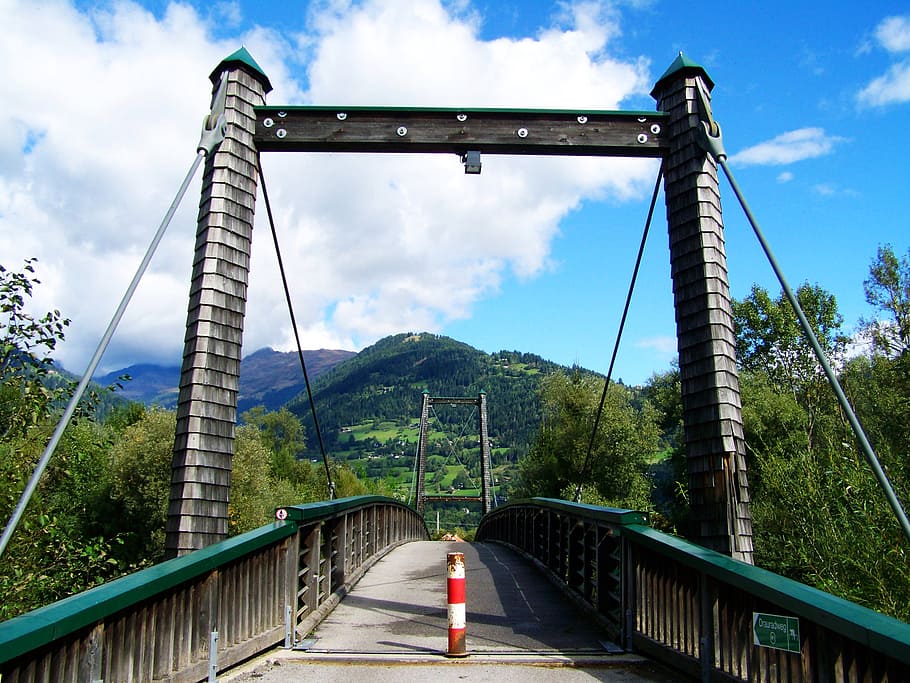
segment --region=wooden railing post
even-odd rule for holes
[[[699,648],[699,658],[703,683],[709,683],[714,666],[715,644],[714,634],[715,630],[715,611],[716,599],[711,588],[710,578],[702,571],[698,578],[699,612],[698,642]]]
[[[96,625],[89,634],[86,644],[86,651],[80,662],[78,679],[81,681],[98,681],[102,679],[103,667],[104,643],[104,638],[105,630],[103,622]]]
[[[330,579],[329,593],[333,592],[344,584],[346,574],[348,546],[348,520],[346,514],[342,516],[332,523],[330,528],[331,550],[329,573]]]
[[[636,611],[638,603],[638,577],[637,564],[635,556],[635,548],[624,535],[621,539],[622,549],[622,559],[621,588],[622,592],[621,607],[623,619],[623,631],[621,639],[621,643],[626,650],[631,651],[633,647],[633,636],[636,626]]]

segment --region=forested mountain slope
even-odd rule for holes
[[[370,420],[419,422],[422,391],[426,390],[433,396],[474,397],[484,390],[487,394],[489,429],[495,447],[510,448],[509,459],[513,460],[525,454],[539,424],[540,410],[537,391],[543,377],[563,368],[532,354],[510,351],[489,354],[447,337],[423,333],[390,336],[363,350],[355,357],[338,365],[313,383],[319,421],[328,447],[337,445],[340,428]],[[309,404],[304,393],[288,405],[307,424],[309,452],[314,452],[318,446],[312,426]],[[442,411],[437,411],[440,420],[447,420]]]

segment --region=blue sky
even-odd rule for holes
[[[910,116],[910,6],[897,2],[682,3],[654,0],[579,3],[404,0],[349,2],[0,2],[0,99],[0,262],[9,269],[36,255],[41,280],[35,308],[57,307],[74,320],[58,356],[70,370],[85,366],[191,160],[209,97],[207,75],[221,59],[245,44],[275,84],[269,104],[460,106],[653,110],[649,90],[680,51],[704,66],[715,83],[714,106],[733,169],[792,286],[808,281],[835,293],[848,330],[873,313],[864,303],[863,282],[879,245],[889,242],[902,255],[910,248],[908,143],[905,133]],[[654,161],[485,158],[482,176],[464,176],[457,158],[268,155],[264,161],[304,346],[358,349],[394,332],[426,330],[452,336],[483,350],[516,349],[606,372],[657,169]],[[107,370],[142,361],[180,362],[198,187],[186,199],[102,364]],[[660,197],[614,376],[635,384],[668,367],[676,354],[664,204]],[[266,222],[257,220],[243,349],[290,348],[290,333]],[[721,184],[732,294],[743,298],[755,282],[776,292],[778,286],[724,179]]]

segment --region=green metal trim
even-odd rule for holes
[[[213,71],[210,75],[210,79],[214,85],[220,80],[221,74],[229,65],[241,65],[247,67],[247,69],[264,87],[266,94],[273,89],[269,79],[263,70],[246,49],[242,47],[224,59]]]
[[[0,664],[99,622],[113,614],[240,558],[258,549],[263,548],[293,535],[299,529],[295,523],[276,522],[176,558],[175,558],[0,623]]]
[[[651,92],[651,97],[656,97],[655,93],[660,90],[664,81],[677,76],[681,73],[691,73],[702,77],[709,91],[714,88],[714,83],[703,67],[680,52],[674,61],[657,81]]]
[[[633,543],[640,544],[735,587],[743,590],[843,635],[874,650],[895,658],[906,664],[910,664],[910,624],[901,621],[764,569],[740,561],[698,545],[642,525],[625,525],[620,532]]]
[[[351,497],[329,501],[317,502],[304,505],[278,508],[287,512],[287,519],[300,525],[304,523],[334,517],[340,514],[372,505],[379,504],[393,506],[405,509],[417,516],[418,514],[414,509],[395,499],[383,496],[373,495]]]
[[[408,113],[483,114],[521,115],[540,116],[559,115],[614,116],[619,115],[631,117],[642,116],[651,119],[662,119],[670,117],[668,113],[656,111],[599,110],[583,109],[523,109],[431,107],[355,106],[339,105],[335,106],[317,105],[294,105],[284,106],[267,105],[253,107],[258,119],[259,114],[276,114],[280,112],[329,112],[333,113],[372,112],[390,113],[395,112]]]
[[[595,520],[617,525],[648,525],[647,513],[625,509],[609,508],[554,499],[535,497],[535,498],[512,501],[496,508],[490,515],[494,515],[499,511],[514,507],[526,506],[556,510]]]

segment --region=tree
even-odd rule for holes
[[[644,474],[646,459],[659,451],[659,431],[656,424],[656,414],[649,405],[640,411],[633,408],[628,391],[617,385],[611,385],[590,456],[587,454],[602,389],[602,379],[575,369],[570,374],[556,373],[544,379],[541,388],[541,400],[544,416],[542,424],[530,453],[519,465],[520,471],[516,494],[522,496],[571,497],[576,486],[582,485],[585,502],[643,509],[650,508],[650,484]]]
[[[841,382],[850,402],[854,407],[866,433],[876,452],[905,506],[910,499],[910,450],[910,430],[906,429],[910,421],[910,352],[894,358],[875,353],[869,357],[860,356],[852,359],[847,363],[842,373]]]
[[[44,474],[0,563],[0,619],[4,619],[101,583],[122,573],[124,568],[115,555],[121,541],[118,537],[105,535],[93,524],[96,501],[104,494],[107,478],[107,463],[110,435],[106,428],[90,420],[73,421],[64,433],[54,457]],[[46,420],[29,428],[25,435],[0,440],[0,514],[4,521],[8,518],[52,431],[54,425]]]
[[[797,325],[796,317],[782,296],[773,301],[762,288],[754,287],[749,298],[733,305],[737,325],[744,426],[749,464],[756,563],[766,568],[903,619],[910,617],[910,567],[905,540],[872,474],[857,448],[848,424]],[[846,337],[839,331],[842,321],[833,296],[816,287],[805,285],[798,290],[799,299],[821,345],[837,369],[846,392],[875,444],[899,497],[910,495],[906,449],[905,425],[910,416],[906,376],[895,370],[901,359],[877,355],[870,358],[845,359]]]
[[[663,442],[667,448],[675,449],[684,445],[684,435],[682,414],[681,381],[678,365],[675,361],[673,367],[669,370],[662,373],[654,373],[645,386],[643,392],[643,398],[651,404],[658,413],[658,423],[661,430]]]
[[[870,276],[864,283],[864,289],[867,302],[889,318],[885,320],[876,319],[863,321],[863,327],[871,337],[875,350],[889,357],[898,356],[910,351],[910,248],[907,255],[898,259],[891,245],[879,246],[876,258],[870,268]]]
[[[661,448],[668,456],[650,467],[655,489],[652,496],[657,512],[666,517],[670,529],[687,529],[690,522],[690,511],[688,491],[689,478],[684,429],[680,370],[675,362],[670,370],[662,373],[654,373],[642,390],[642,398],[656,411],[658,424],[661,431]],[[663,519],[658,515],[652,515],[652,525],[662,523]]]
[[[232,461],[231,486],[229,501],[229,531],[232,536],[258,527],[273,519],[274,508],[281,504],[293,504],[285,502],[280,503],[272,497],[272,485],[281,478],[272,478],[270,464],[273,455],[266,442],[267,438],[254,425],[245,425],[237,428],[235,433],[234,456]]]
[[[11,272],[0,264],[0,437],[19,435],[45,418],[53,402],[63,391],[48,388],[46,380],[52,369],[51,353],[64,338],[64,329],[69,323],[57,309],[37,317],[27,311],[27,301],[32,297],[35,285],[41,284],[35,275],[35,259],[25,259],[22,272]]]
[[[460,467],[453,479],[452,486],[456,489],[465,489],[471,487],[471,481],[464,467]]]
[[[78,414],[64,435],[6,550],[0,568],[0,620],[101,582],[119,573],[119,565],[110,552],[119,539],[100,537],[91,526],[88,514],[105,483],[108,431],[92,421],[90,411]],[[5,522],[10,516],[54,428],[52,414],[59,399],[65,398],[68,384],[55,376],[51,353],[64,338],[64,329],[70,322],[55,310],[36,317],[26,309],[39,281],[35,275],[35,259],[26,260],[21,272],[12,272],[0,265],[0,516]]]
[[[738,362],[743,371],[761,373],[776,391],[790,393],[805,410],[805,419],[803,426],[810,450],[815,447],[819,421],[822,417],[825,403],[830,402],[831,394],[822,370],[792,308],[782,292],[775,300],[760,286],[754,285],[750,294],[745,300],[732,302],[736,330]],[[797,289],[796,295],[808,321],[830,363],[835,367],[843,363],[849,338],[841,332],[843,319],[838,310],[836,298],[822,288],[805,283]]]
[[[266,411],[263,406],[257,406],[241,414],[241,422],[255,426],[262,434],[266,446],[276,453],[286,453],[295,458],[300,453],[306,448],[304,430],[299,418],[285,407],[283,407],[277,411]]]
[[[241,421],[257,429],[263,444],[270,454],[270,466],[273,479],[287,479],[293,484],[310,484],[312,479],[312,473],[308,463],[299,461],[298,457],[305,450],[305,431],[299,419],[285,407],[277,411],[266,411],[263,406],[257,406],[241,414]]]
[[[124,538],[123,559],[129,566],[160,561],[164,556],[165,529],[169,499],[174,435],[176,426],[176,413],[158,408],[145,411],[140,418],[123,429],[111,448],[110,459],[110,484],[107,504],[100,500],[98,509],[103,513],[99,522],[109,535],[118,534]]]

